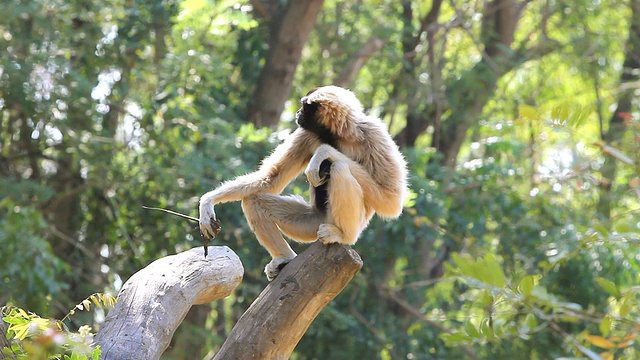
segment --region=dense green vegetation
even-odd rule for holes
[[[412,194],[400,219],[389,223],[376,218],[355,246],[366,264],[353,281],[318,317],[292,356],[296,359],[551,359],[555,358],[630,359],[640,358],[640,282],[640,0],[553,0],[413,1],[157,0],[13,0],[0,3],[0,302],[60,320],[76,304],[97,291],[114,295],[130,275],[156,258],[201,245],[196,224],[142,209],[142,205],[167,207],[196,216],[198,197],[223,181],[251,170],[295,125],[292,121],[300,97],[318,85],[335,83],[353,89],[369,111],[385,120],[410,163]],[[234,323],[268,282],[261,270],[269,259],[248,228],[238,203],[215,208],[224,228],[216,241],[237,251],[246,269],[243,283],[230,298],[192,308],[163,359],[211,358]],[[97,328],[104,315],[102,307],[95,313],[77,313],[64,322],[72,332],[87,323]],[[4,312],[16,324],[35,317],[11,307]],[[303,176],[286,191],[305,193]]]

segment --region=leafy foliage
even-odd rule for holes
[[[0,256],[0,276],[0,293],[4,294],[0,298],[4,301],[10,300],[22,306],[42,312],[47,310],[51,296],[58,296],[68,288],[62,279],[71,271],[69,265],[55,255],[52,251],[50,243],[46,239],[47,225],[41,213],[31,207],[22,207],[5,198],[0,204],[0,211],[3,215],[0,221],[0,246],[6,256]],[[41,296],[45,293],[49,296]]]
[[[20,344],[12,343],[14,355],[77,356],[51,339],[83,339],[45,317],[62,318],[69,305],[93,293],[69,313],[73,322],[88,323],[92,314],[78,311],[108,304],[112,298],[101,293],[117,293],[125,279],[157,257],[201,245],[196,225],[142,209],[142,205],[165,207],[195,215],[199,195],[223,181],[252,170],[291,131],[298,98],[317,85],[339,81],[346,66],[358,62],[361,68],[347,81],[372,115],[381,116],[398,139],[411,166],[411,192],[403,216],[390,223],[375,218],[356,246],[366,265],[353,281],[317,318],[292,357],[297,359],[410,358],[553,358],[630,359],[639,357],[638,289],[640,226],[636,218],[640,204],[640,106],[634,97],[628,110],[613,113],[621,93],[638,90],[636,81],[620,84],[626,37],[631,38],[635,1],[524,2],[511,34],[497,33],[505,23],[491,22],[500,11],[486,11],[494,1],[326,1],[305,49],[278,129],[257,129],[244,119],[269,48],[278,45],[274,33],[284,1],[121,1],[1,1],[0,54],[0,301],[42,314],[45,318],[8,306],[4,314]],[[231,299],[193,310],[206,315],[189,317],[166,359],[215,353],[231,327],[267,283],[261,271],[269,257],[256,242],[236,203],[216,207],[223,229],[217,240],[235,249],[246,268],[244,280]],[[368,56],[360,51],[377,38],[384,46]],[[285,191],[307,195],[302,177]],[[610,117],[620,115],[621,133],[611,132]],[[81,356],[95,357],[95,348]]]
[[[86,325],[80,328],[77,333],[69,332],[59,321],[44,319],[35,314],[27,312],[21,308],[11,307],[1,307],[2,318],[8,325],[6,336],[10,341],[11,347],[5,347],[2,351],[7,358],[14,359],[34,359],[99,360],[101,352],[99,346],[92,346],[93,336],[90,332],[91,328]]]

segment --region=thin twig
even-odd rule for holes
[[[187,215],[171,210],[163,208],[143,206],[141,207],[148,210],[154,210],[161,211],[174,215],[187,219],[192,221],[199,222],[199,219],[191,216]]]

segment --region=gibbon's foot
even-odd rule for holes
[[[264,271],[269,281],[273,281],[284,267],[293,259],[285,258],[274,258],[270,263],[266,265]]]
[[[334,225],[328,224],[321,224],[318,231],[317,236],[318,236],[318,240],[325,244],[338,243],[345,243],[343,237],[342,231]]]

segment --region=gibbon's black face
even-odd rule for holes
[[[309,104],[303,103],[301,108],[296,112],[296,121],[299,126],[317,135],[322,142],[331,146],[337,149],[337,140],[335,136],[328,127],[321,123],[318,119],[318,110],[321,105],[314,102]]]

